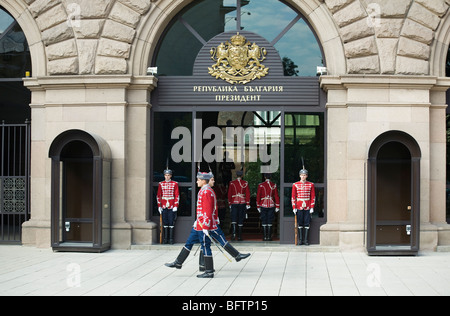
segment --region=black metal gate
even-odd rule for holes
[[[0,244],[9,243],[21,243],[22,224],[30,218],[30,204],[29,200],[30,184],[30,125],[28,121],[23,124],[5,124],[3,121],[0,125]]]

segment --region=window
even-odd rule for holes
[[[26,38],[22,30],[16,21],[0,6],[0,78],[20,78],[25,77],[25,72],[31,70],[31,62],[29,50]]]
[[[300,180],[299,173],[303,166],[308,170],[308,181],[314,182],[316,193],[316,205],[313,217],[325,218],[324,195],[325,182],[324,184],[325,173],[324,169],[325,163],[325,126],[323,113],[285,113],[284,146],[285,150],[284,159],[285,166],[284,171],[284,199],[285,201],[284,216],[293,216],[291,205],[291,196],[292,184]]]
[[[31,92],[23,86],[22,78],[25,77],[26,71],[31,71],[31,58],[26,38],[18,23],[0,6],[0,94],[2,97],[0,100],[0,123],[22,123],[31,118],[31,112],[29,105],[31,98]]]
[[[300,14],[279,0],[198,0],[181,12],[168,29],[159,45],[159,49],[153,64],[158,67],[158,74],[169,76],[191,76],[193,65],[199,51],[210,39],[223,32],[245,30],[253,32],[265,38],[277,49],[283,62],[285,76],[316,76],[316,66],[323,65],[322,52],[315,35],[301,14]]]

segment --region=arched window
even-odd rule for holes
[[[151,64],[158,67],[158,75],[175,76],[192,76],[193,65],[199,51],[208,41],[218,34],[229,31],[238,31],[242,30],[254,32],[264,38],[275,47],[283,61],[285,76],[316,76],[317,66],[322,66],[324,62],[321,48],[314,33],[302,15],[281,1],[273,0],[258,1],[252,0],[198,0],[184,9],[167,29],[159,44],[155,57]]]
[[[31,99],[31,94],[29,90],[23,86],[22,78],[26,76],[26,71],[31,71],[31,59],[28,44],[24,34],[21,28],[17,22],[5,9],[0,6],[0,94],[2,97],[0,99],[0,123],[24,123],[26,119],[31,119],[31,112],[29,106]]]

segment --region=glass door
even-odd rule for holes
[[[229,183],[237,177],[237,171],[243,170],[243,179],[248,182],[251,196],[250,203],[243,226],[243,241],[262,241],[263,236],[260,215],[256,206],[256,199],[258,184],[264,181],[264,173],[270,173],[272,182],[276,184],[280,200],[280,211],[275,214],[272,231],[272,239],[277,242],[286,243],[294,243],[294,218],[291,206],[291,196],[292,184],[298,180],[303,158],[310,175],[308,180],[314,182],[316,190],[316,204],[310,231],[310,244],[319,243],[319,228],[326,221],[325,202],[325,130],[324,113],[304,113],[277,111],[238,111],[233,108],[226,108],[219,112],[215,106],[214,110],[183,112],[153,112],[152,155],[152,207],[150,217],[155,223],[159,223],[159,215],[156,204],[156,194],[159,182],[163,180],[163,172],[167,164],[174,171],[173,179],[179,183],[180,191],[180,204],[177,221],[175,225],[175,242],[184,242],[195,219],[196,195],[198,191],[195,180],[197,170],[214,172],[216,181],[215,188],[218,199],[219,216],[225,235],[230,233],[231,216],[227,196]]]
[[[412,209],[411,190],[411,156],[407,147],[397,142],[391,142],[381,147],[378,155],[377,166],[377,179],[376,188],[377,192],[376,223],[376,246],[399,245],[405,245],[410,246],[411,242]]]
[[[283,212],[281,230],[283,233],[281,239],[281,243],[294,243],[295,232],[294,216],[291,201],[292,187],[294,183],[300,180],[299,173],[303,166],[308,170],[308,176],[307,181],[314,182],[316,201],[310,224],[309,239],[310,244],[319,244],[320,226],[326,223],[325,190],[325,130],[324,113],[306,113],[286,112],[284,115],[283,153],[284,171],[282,175],[283,207]]]
[[[178,182],[180,196],[180,200],[175,223],[174,239],[176,243],[184,242],[187,237],[195,219],[195,206],[194,208],[195,190],[194,167],[192,163],[192,132],[193,112],[154,112],[152,117],[153,121],[152,144],[152,187],[151,201],[152,205],[150,216],[151,221],[158,223],[159,230],[160,216],[158,210],[156,197],[159,183],[164,180],[163,172],[167,167],[173,171],[172,180]],[[160,236],[160,231],[158,231],[158,236]]]
[[[93,211],[93,163],[92,159],[87,159],[73,160],[69,159],[63,162],[64,179],[63,192],[63,213],[62,220],[64,225],[63,236],[64,242],[89,243],[93,243],[93,224],[94,220]]]
[[[259,184],[264,181],[263,173],[271,173],[271,181],[275,183],[279,194],[280,181],[281,121],[281,111],[217,111],[215,112],[197,112],[196,118],[197,144],[200,140],[201,134],[201,147],[194,146],[197,152],[197,162],[200,162],[200,168],[204,171],[212,170],[216,178],[215,189],[219,196],[219,213],[222,228],[227,235],[230,231],[231,218],[227,195],[230,181],[237,179],[237,171],[243,171],[242,179],[248,182],[250,193],[250,208],[247,209],[242,231],[242,240],[247,241],[261,241],[263,236],[260,215],[256,206],[257,189]],[[272,240],[279,240],[279,214],[275,213],[272,228]]]

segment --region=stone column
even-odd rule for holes
[[[128,103],[126,117],[126,213],[126,220],[132,227],[132,244],[137,245],[149,245],[153,243],[157,240],[156,232],[157,224],[149,221],[149,204],[152,203],[150,193],[151,186],[150,179],[150,110],[151,106],[149,102],[151,89],[152,91],[156,83],[154,77],[146,76],[135,77],[131,85],[128,90]]]

